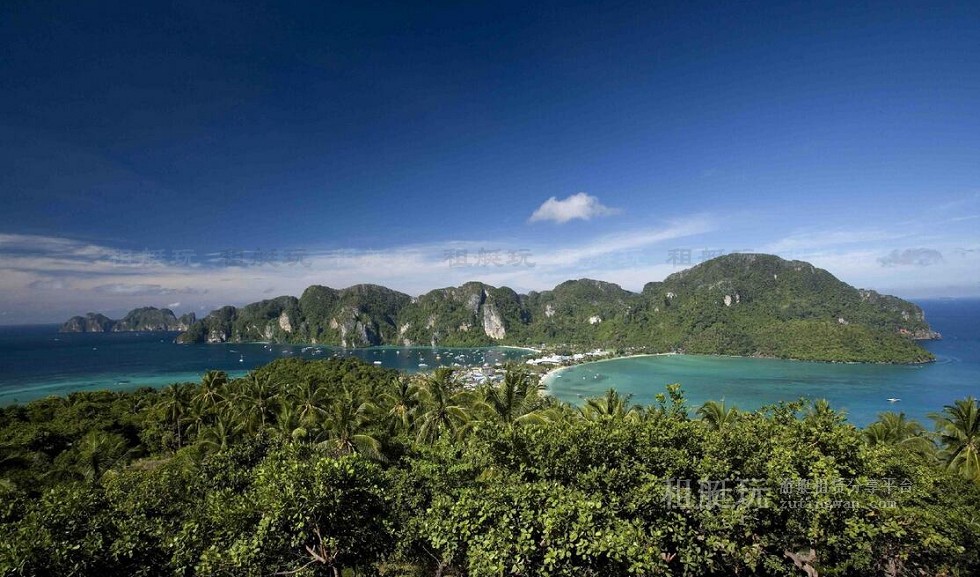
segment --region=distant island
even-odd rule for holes
[[[120,332],[143,331],[187,331],[196,321],[196,315],[192,313],[185,314],[178,318],[170,309],[160,309],[153,307],[144,307],[132,310],[123,319],[115,320],[109,318],[102,314],[90,313],[84,316],[74,316],[63,324],[58,331],[63,333],[80,332]]]
[[[519,294],[508,287],[495,287],[477,282],[432,291],[415,298],[383,286],[364,284],[338,290],[314,284],[299,297],[283,296],[241,307],[225,306],[192,323],[176,340],[181,343],[208,343],[264,341],[358,347],[385,345],[414,346],[564,345],[639,348],[648,352],[676,352],[844,362],[916,363],[932,361],[934,356],[917,344],[916,340],[940,338],[927,323],[922,309],[899,298],[853,287],[811,264],[763,254],[732,254],[719,257],[646,285],[640,293],[629,292],[615,284],[589,279],[569,280],[548,291]]]

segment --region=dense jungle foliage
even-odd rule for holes
[[[678,386],[668,386],[654,406],[636,406],[613,390],[576,408],[542,395],[536,379],[513,366],[502,382],[468,391],[449,368],[411,377],[349,359],[310,362],[284,358],[237,380],[211,371],[199,382],[119,393],[79,393],[0,410],[0,575],[332,575],[484,576],[515,575],[976,575],[980,570],[980,406],[971,398],[937,410],[935,433],[892,412],[865,429],[857,429],[824,402],[785,404],[747,413],[715,402],[688,408]]]

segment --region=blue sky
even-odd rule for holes
[[[595,277],[635,290],[713,255],[736,251],[770,252],[815,263],[849,283],[913,298],[980,294],[980,3],[745,3],[173,2],[161,3],[12,1],[0,6],[0,323],[48,322],[92,309],[118,315],[135,306],[152,305],[202,313],[220,305],[301,292],[309,283],[340,287],[362,282],[384,284],[413,294],[474,279],[525,290],[542,290],[568,278]]]

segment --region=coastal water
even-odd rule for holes
[[[859,426],[872,422],[880,411],[896,410],[927,423],[927,414],[965,396],[980,397],[980,300],[920,301],[933,328],[943,333],[944,339],[923,344],[937,356],[937,362],[923,365],[832,364],[774,360],[674,355],[610,360],[571,367],[548,381],[550,393],[575,405],[612,387],[633,397],[633,402],[650,404],[667,383],[680,383],[690,404],[696,406],[707,400],[722,400],[748,410],[781,401],[792,401],[801,398],[827,398],[835,408],[845,410],[850,421]],[[491,364],[524,357],[528,351],[508,348],[468,349],[382,347],[365,349],[254,344],[178,345],[172,342],[177,333],[57,333],[57,325],[0,328],[0,405],[84,390],[107,389],[123,390],[143,386],[162,386],[175,382],[198,381],[205,370],[218,369],[237,377],[277,358],[296,356],[311,359],[351,355],[386,367],[413,372],[438,366]]]
[[[655,402],[655,395],[665,391],[665,384],[680,383],[689,403],[695,407],[708,400],[723,400],[742,409],[751,410],[781,401],[793,401],[802,398],[827,399],[835,409],[845,410],[852,424],[863,426],[876,420],[878,413],[885,411],[903,412],[930,427],[928,413],[941,411],[944,405],[968,396],[980,397],[980,300],[938,300],[920,302],[932,327],[943,334],[943,340],[922,343],[937,356],[937,362],[921,365],[837,364],[760,359],[675,355],[627,358],[578,365],[552,375],[548,380],[549,391],[558,398],[574,404],[581,404],[584,398],[600,395],[609,388],[632,395],[633,402],[647,404]]]
[[[205,371],[213,369],[225,371],[234,378],[278,358],[297,357],[312,359],[351,356],[385,367],[414,372],[438,366],[493,364],[526,356],[531,351],[502,347],[461,349],[418,347],[378,347],[362,349],[345,349],[325,346],[246,344],[178,345],[173,342],[178,333],[57,333],[58,325],[39,325],[35,326],[0,327],[0,405],[26,402],[51,395],[65,395],[74,391],[103,389],[122,390],[145,386],[160,387],[176,382],[198,382]]]

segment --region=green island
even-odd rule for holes
[[[115,320],[98,313],[89,313],[84,316],[74,316],[60,326],[59,332],[131,332],[154,331],[187,331],[197,319],[195,313],[189,313],[178,317],[168,308],[159,309],[155,307],[141,307],[131,311],[121,319]]]
[[[177,338],[180,343],[206,343],[262,341],[359,347],[384,345],[465,347],[499,345],[546,347],[637,349],[651,353],[666,352],[767,357],[838,362],[919,363],[935,359],[915,341],[936,338],[919,306],[898,298],[852,287],[811,264],[763,254],[728,254],[668,276],[663,282],[650,282],[637,294],[610,283],[587,279],[563,282],[552,290],[522,294],[476,282],[429,292],[416,298],[378,285],[359,285],[339,290],[315,285],[306,289],[300,298],[284,296],[239,307],[225,306],[194,322]]]
[[[678,384],[667,386],[653,406],[638,406],[612,390],[575,408],[542,394],[538,379],[522,365],[509,366],[500,382],[465,387],[452,368],[411,376],[349,358],[311,361],[280,359],[236,380],[212,370],[198,382],[124,392],[86,392],[0,408],[0,575],[185,575],[400,575],[405,576],[614,575],[976,575],[980,570],[980,448],[980,406],[972,397],[935,410],[935,433],[897,413],[883,413],[877,422],[858,430],[824,401],[787,403],[745,413],[717,401],[689,408]]]

